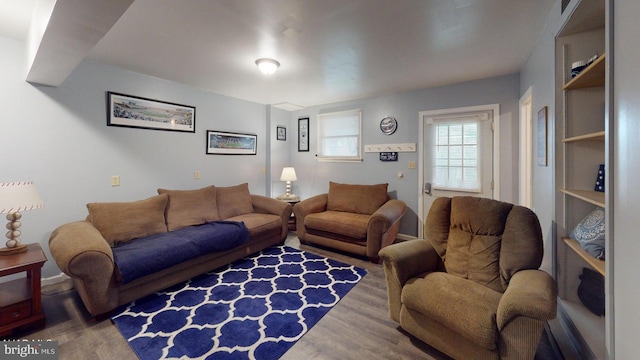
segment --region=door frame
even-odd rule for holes
[[[425,217],[423,184],[425,183],[424,174],[425,176],[424,165],[424,135],[425,117],[429,117],[451,115],[463,113],[489,111],[493,111],[493,132],[492,136],[493,140],[493,199],[500,200],[500,160],[500,104],[489,104],[485,105],[434,110],[419,112],[419,127],[418,166],[418,238],[423,238]]]
[[[532,90],[530,86],[519,101],[520,108],[519,135],[519,204],[532,209],[533,205],[532,199],[533,165],[533,131]]]

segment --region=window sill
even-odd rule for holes
[[[317,161],[320,162],[361,162],[364,160],[361,158],[343,158],[323,157],[316,157]]]

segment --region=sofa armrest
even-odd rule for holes
[[[282,220],[281,240],[285,240],[288,233],[288,222],[293,209],[292,205],[286,202],[264,196],[252,194],[251,197],[253,207],[255,212],[260,213],[272,214],[280,216]]]
[[[328,194],[325,193],[311,197],[300,202],[294,205],[293,210],[296,220],[296,232],[301,242],[305,242],[306,229],[304,225],[304,218],[309,214],[322,212],[326,210],[328,199]]]
[[[555,318],[557,307],[557,289],[555,281],[550,275],[543,271],[539,270],[522,270],[513,275],[506,290],[503,295],[500,301],[497,312],[497,321],[498,329],[501,331],[510,320],[519,315],[542,320],[549,320]]]
[[[406,204],[402,201],[393,199],[388,201],[375,211],[371,216],[368,223],[367,238],[368,256],[372,259],[376,258],[380,249],[392,244],[396,239],[399,228],[399,222],[405,214],[407,210]]]
[[[78,221],[63,225],[54,230],[49,239],[49,245],[51,254],[59,268],[67,275],[77,278],[87,274],[91,274],[97,272],[103,272],[112,274],[114,269],[114,259],[112,251],[109,245],[96,228],[88,221]],[[88,269],[82,268],[82,264],[92,264],[82,259],[87,257],[93,258],[99,260]],[[95,267],[103,266],[99,269]]]
[[[383,262],[383,266],[387,287],[387,291],[390,317],[399,323],[399,317],[401,306],[401,297],[402,289],[406,282],[412,278],[428,272],[432,272],[437,270],[440,259],[434,248],[427,240],[417,239],[397,243],[380,249],[379,255]]]
[[[52,234],[49,240],[50,251],[56,263],[61,270],[72,278],[74,285],[87,309],[93,315],[102,314],[116,307],[118,299],[118,292],[114,283],[115,279],[114,273],[115,267],[113,253],[107,242],[96,228],[88,221],[78,221],[59,226]]]

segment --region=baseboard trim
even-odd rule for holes
[[[70,277],[63,273],[58,274],[60,275],[51,276],[53,277],[43,278],[41,280],[41,286],[46,286],[61,283],[69,279],[70,279]]]

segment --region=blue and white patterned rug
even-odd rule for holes
[[[120,331],[140,359],[278,359],[366,275],[366,270],[286,246],[268,248],[259,254],[235,262],[228,266],[197,277],[182,284],[133,302],[112,318]]]

